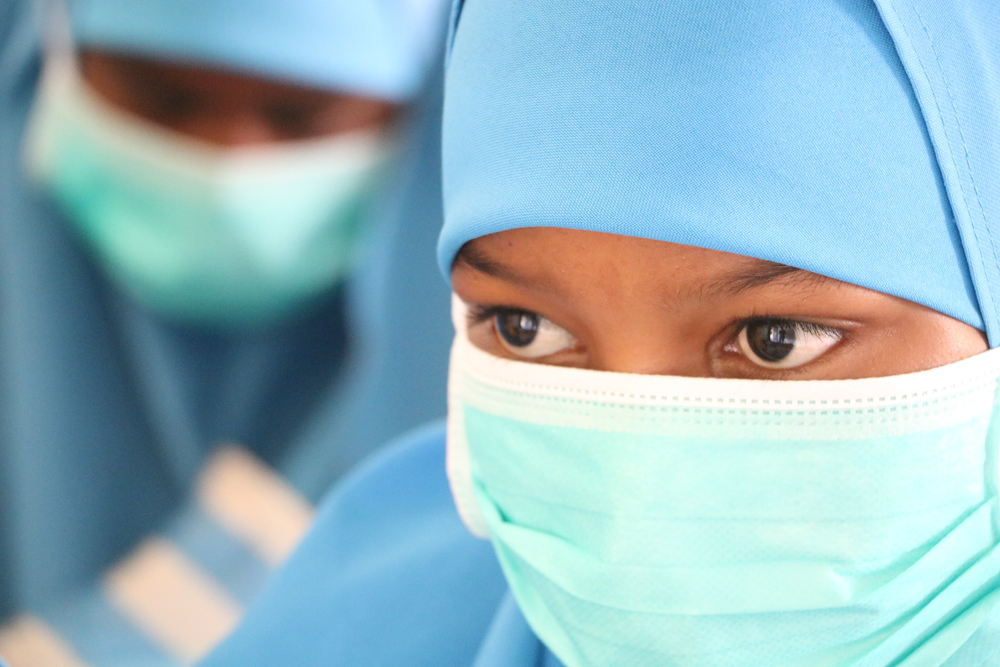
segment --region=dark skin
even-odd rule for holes
[[[460,298],[471,307],[469,337],[475,346],[496,355],[519,360],[616,372],[703,377],[789,380],[842,379],[897,375],[945,365],[988,350],[985,334],[964,322],[906,300],[797,269],[734,254],[664,242],[605,233],[551,228],[526,228],[500,232],[469,242],[458,256],[452,271],[453,287]],[[750,341],[754,332],[797,328],[796,345],[788,357],[776,363],[760,358]],[[541,327],[530,345],[518,348],[502,336],[498,328],[525,317],[538,314]]]
[[[399,107],[386,101],[333,92],[246,73],[188,63],[174,62],[86,48],[81,54],[82,76],[94,90],[117,107],[164,127],[219,146],[233,147],[318,138],[359,130],[377,130],[389,126]]]

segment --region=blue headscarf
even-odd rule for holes
[[[1000,152],[1000,20],[994,0],[915,0],[764,2],[679,0],[671,3],[479,0],[456,6],[447,85],[443,146],[446,222],[439,242],[439,264],[446,273],[463,242],[486,234],[517,227],[550,226],[609,232],[717,249],[786,264],[915,301],[987,331],[992,347],[1000,340]]]
[[[436,56],[446,0],[71,0],[72,29],[78,42],[82,44],[149,55],[217,64],[226,67],[248,70],[319,87],[377,97],[393,101],[404,101],[415,96]]]

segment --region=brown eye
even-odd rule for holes
[[[162,79],[158,77],[145,77],[133,75],[125,80],[126,89],[129,95],[130,110],[139,115],[169,127],[174,127],[188,121],[193,116],[205,108],[206,102],[198,92]]]
[[[311,104],[290,102],[288,103],[273,103],[267,106],[265,110],[267,122],[276,135],[288,139],[305,139],[315,134],[315,118],[317,114],[316,105]]]
[[[531,344],[536,338],[539,327],[539,316],[535,314],[521,311],[512,311],[496,315],[496,321],[497,332],[508,345],[518,348],[522,348]]]
[[[747,343],[752,353],[762,360],[771,363],[777,363],[787,358],[795,348],[796,334],[794,326],[778,322],[749,323],[746,328]]]
[[[575,338],[565,330],[544,317],[530,311],[512,310],[503,310],[494,315],[494,326],[498,337],[502,345],[513,354],[525,358],[538,358],[571,348],[577,344]]]
[[[773,318],[759,318],[747,322],[741,330],[738,336],[740,351],[751,361],[759,366],[771,368],[794,368],[810,362],[819,357],[843,338],[842,334],[834,329],[813,324]]]

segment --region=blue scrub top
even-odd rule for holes
[[[356,274],[317,303],[271,330],[221,335],[172,325],[133,305],[109,283],[50,200],[25,180],[21,167],[21,140],[40,69],[38,9],[28,0],[8,0],[0,5],[0,618],[13,612],[49,608],[67,592],[88,584],[150,532],[161,527],[184,508],[192,483],[210,451],[221,442],[234,442],[255,453],[309,499],[316,501],[333,481],[376,446],[408,428],[444,413],[447,357],[450,341],[449,296],[432,259],[441,220],[439,147],[440,87],[436,81],[407,119],[402,152],[372,215],[368,248]]]
[[[301,667],[424,667],[561,667],[561,663],[535,638],[510,594],[490,543],[473,537],[459,520],[445,476],[445,439],[443,422],[413,432],[378,454],[348,477],[322,506],[313,530],[281,571],[274,577],[239,629],[202,663],[202,667],[276,667],[283,664]]]

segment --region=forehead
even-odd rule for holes
[[[735,293],[777,281],[787,286],[813,286],[821,283],[840,284],[836,280],[785,265],[726,252],[668,242],[608,233],[557,228],[536,227],[507,230],[478,238],[465,244],[457,256],[453,270],[474,272],[523,286],[568,289],[591,286],[605,289],[635,287],[646,284],[709,295],[715,293]]]

